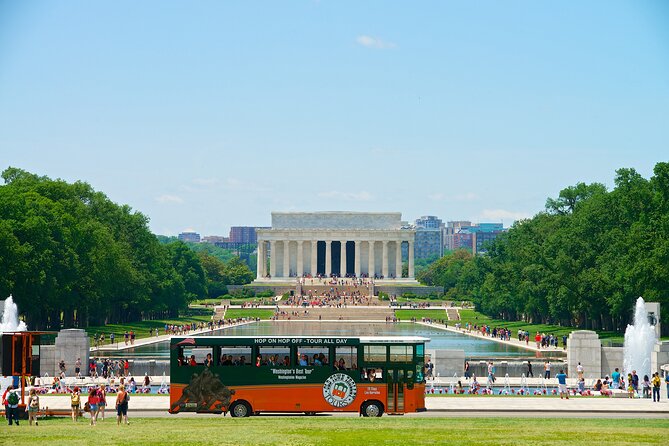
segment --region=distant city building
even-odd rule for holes
[[[462,229],[469,229],[472,225],[471,221],[448,221],[444,229],[444,249],[447,251],[453,251],[459,249],[463,249],[462,244],[467,242],[463,241],[464,237],[457,236],[456,238],[455,234],[459,234]],[[471,250],[471,240],[468,245]]]
[[[193,232],[183,232],[178,235],[178,239],[185,242],[192,242],[199,243],[201,240],[200,234]]]
[[[214,244],[217,243],[230,242],[229,237],[217,236],[206,236],[202,237],[202,242]]]
[[[435,256],[442,257],[444,250],[444,225],[442,221],[435,216],[423,216],[415,220],[415,227],[416,231],[415,242],[415,258],[419,259],[423,258],[427,258]]]
[[[256,229],[269,229],[265,227],[238,226],[233,226],[230,230],[229,242],[234,243],[248,243],[257,244],[257,240]]]
[[[485,245],[496,238],[500,233],[504,232],[503,223],[481,223],[472,225],[470,221],[455,221],[447,223],[445,230],[445,249],[451,251],[461,249],[470,250],[473,254],[477,254],[485,252]]]

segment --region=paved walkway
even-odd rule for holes
[[[509,340],[502,340],[502,339],[490,336],[484,336],[478,331],[473,330],[468,332],[465,328],[457,329],[453,326],[445,326],[439,323],[415,322],[422,325],[436,328],[473,337],[492,341],[536,352],[558,352],[563,353],[566,357],[566,349],[552,347],[548,348],[537,348],[534,340],[527,343],[523,341],[518,341],[518,339],[513,337]]]

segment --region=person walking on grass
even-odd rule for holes
[[[78,421],[78,417],[80,416],[80,390],[78,386],[75,386],[72,392],[71,397],[71,417],[74,422]]]
[[[117,394],[116,399],[117,421],[117,425],[120,425],[122,420],[124,421],[126,425],[129,424],[127,415],[128,407],[129,395],[126,390],[124,385],[121,385]]]
[[[39,409],[39,397],[36,392],[35,387],[30,390],[28,401],[26,407],[26,412],[28,412],[29,425],[33,426],[32,425],[34,420],[36,426],[38,426],[38,422],[37,417]]]

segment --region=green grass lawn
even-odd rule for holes
[[[274,314],[274,310],[268,309],[241,309],[231,308],[226,311],[225,318],[244,318],[242,317],[251,318],[259,318],[263,320],[267,320],[271,318]]]
[[[659,419],[605,419],[553,418],[549,420],[513,418],[430,418],[412,417],[352,418],[320,416],[316,417],[254,417],[246,419],[233,419],[228,416],[217,418],[133,418],[131,411],[130,426],[117,426],[112,418],[91,427],[84,420],[77,423],[65,418],[41,420],[39,427],[29,427],[25,421],[20,427],[3,427],[0,443],[14,446],[42,444],[47,445],[192,445],[196,444],[219,445],[412,445],[440,444],[455,445],[577,445],[591,445],[594,440],[600,445],[657,445],[666,444],[669,420]]]
[[[395,310],[395,315],[402,321],[407,321],[414,317],[418,320],[421,320],[421,318],[429,318],[435,320],[441,320],[439,319],[447,320],[447,315],[445,309],[407,309]]]
[[[201,315],[194,315],[170,319],[150,320],[126,323],[124,324],[110,324],[103,326],[94,326],[86,328],[87,333],[91,338],[91,346],[94,345],[92,338],[95,334],[99,335],[104,333],[105,337],[105,344],[109,344],[110,335],[113,331],[116,337],[115,342],[123,342],[125,331],[134,331],[136,335],[137,339],[148,337],[151,328],[160,330],[160,334],[164,334],[164,328],[165,324],[174,324],[181,325],[189,323],[208,323],[211,319],[211,315]]]

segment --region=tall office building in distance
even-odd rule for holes
[[[442,221],[435,216],[423,216],[415,220],[415,227],[416,231],[415,240],[415,259],[427,258],[435,256],[442,257],[444,250],[444,240],[443,233],[444,225]]]

